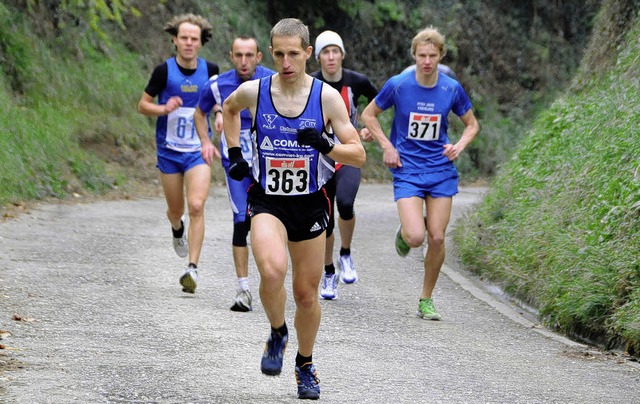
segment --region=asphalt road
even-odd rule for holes
[[[275,377],[263,376],[258,367],[269,328],[257,291],[259,281],[253,260],[250,264],[250,281],[255,300],[253,313],[237,313],[229,310],[236,286],[230,248],[231,216],[224,188],[214,187],[206,208],[207,233],[201,260],[200,282],[195,296],[182,293],[177,280],[187,262],[173,253],[163,199],[122,200],[84,204],[39,206],[14,219],[0,223],[0,329],[12,332],[3,339],[4,353],[23,366],[0,374],[0,403],[297,403],[293,368],[297,343],[293,326],[293,298],[287,300],[287,319],[291,332],[282,375]],[[406,259],[397,256],[392,243],[398,221],[390,185],[362,185],[356,205],[358,223],[352,251],[360,279],[355,285],[340,285],[338,301],[322,301],[323,317],[313,358],[321,381],[321,401],[337,403],[640,403],[640,368],[618,356],[572,342],[537,325],[512,306],[495,297],[459,267],[450,253],[433,296],[444,321],[425,321],[415,316],[422,279],[421,251],[414,249]],[[481,188],[463,188],[455,198],[452,222],[481,197]]]

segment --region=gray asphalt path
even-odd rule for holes
[[[269,328],[257,291],[259,281],[253,260],[250,264],[250,281],[255,301],[253,313],[236,313],[229,310],[236,286],[230,247],[231,215],[224,188],[214,187],[206,208],[207,235],[201,259],[201,277],[196,295],[183,294],[177,280],[187,262],[173,253],[163,199],[128,200],[69,205],[44,205],[0,225],[0,328],[13,334],[2,340],[9,354],[25,367],[0,375],[0,403],[297,403],[293,368],[297,343],[293,325],[293,301],[289,292],[287,319],[291,332],[282,375],[273,378],[260,374],[259,363]],[[323,317],[314,356],[321,383],[321,401],[335,403],[632,403],[640,402],[640,369],[616,356],[570,341],[540,327],[506,303],[492,296],[449,257],[436,289],[435,301],[444,318],[441,322],[425,321],[415,316],[422,279],[421,251],[414,249],[406,259],[397,257],[392,242],[398,221],[390,185],[362,185],[356,205],[358,223],[352,251],[361,281],[354,285],[340,285],[338,301],[322,301]],[[454,201],[453,226],[457,217],[481,197],[481,188],[463,188]],[[11,320],[14,314],[27,321]]]

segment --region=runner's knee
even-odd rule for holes
[[[244,221],[239,223],[235,223],[234,226],[232,241],[232,245],[236,247],[247,247],[247,236],[249,232],[250,225],[248,220]]]

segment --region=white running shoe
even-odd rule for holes
[[[229,308],[233,311],[240,312],[245,312],[252,311],[252,296],[249,290],[245,290],[239,289],[236,296],[234,300],[234,304]]]
[[[341,255],[339,258],[339,265],[341,269],[340,278],[343,283],[349,284],[357,282],[358,276],[352,261],[351,255]]]
[[[321,287],[321,297],[328,300],[332,300],[337,298],[337,289],[338,277],[335,273],[333,274],[325,274],[322,280]]]
[[[188,256],[188,242],[186,236],[186,228],[183,235],[183,236],[179,238],[173,238],[173,246],[176,253],[179,257],[184,258]]]
[[[188,267],[180,278],[179,281],[183,288],[182,291],[186,293],[195,293],[198,278],[197,269],[192,267]]]

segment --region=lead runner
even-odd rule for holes
[[[284,285],[288,267],[287,249],[292,263],[293,296],[296,306],[294,322],[298,341],[295,369],[298,397],[302,399],[319,399],[320,389],[312,356],[321,316],[317,290],[323,271],[326,227],[328,223],[330,204],[322,186],[333,173],[334,161],[359,167],[363,165],[366,157],[356,129],[351,123],[341,96],[337,91],[306,73],[306,63],[312,54],[307,26],[298,19],[288,18],[278,22],[272,29],[270,50],[277,73],[272,76],[244,83],[225,100],[223,107],[224,132],[228,143],[230,163],[229,176],[238,180],[250,174],[249,165],[242,157],[239,141],[241,110],[248,108],[253,118],[252,143],[254,150],[252,173],[253,181],[248,194],[248,208],[251,219],[251,241],[253,254],[260,274],[260,295],[271,329],[261,361],[261,371],[268,375],[280,375],[288,339],[288,330],[285,318],[286,291]],[[329,125],[341,142],[335,145],[326,134]]]

